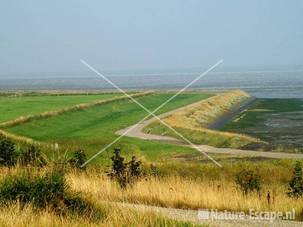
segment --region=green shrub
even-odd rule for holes
[[[28,179],[28,178],[25,174],[21,174],[19,175],[7,176],[0,184],[0,200],[2,204],[8,202],[13,201],[17,201],[24,202],[30,200],[30,191],[31,183]]]
[[[26,149],[21,151],[19,158],[21,164],[25,166],[27,166],[28,165],[41,167],[46,165],[46,161],[44,157],[43,157],[40,149],[32,145]]]
[[[70,165],[75,168],[80,169],[85,169],[85,166],[83,166],[87,160],[87,159],[86,155],[84,151],[80,149],[80,150],[75,151],[72,156],[70,160],[69,161]]]
[[[15,149],[15,145],[11,140],[7,139],[0,139],[0,165],[8,166],[10,167],[15,165],[16,163],[17,157],[17,153]]]
[[[119,148],[115,148],[114,151],[114,156],[111,157],[112,163],[112,169],[110,174],[109,175],[111,178],[116,180],[120,186],[122,188],[126,188],[128,184],[132,184],[138,179],[141,174],[141,170],[140,165],[141,167],[141,161],[137,161],[135,156],[133,156],[131,161],[127,163],[124,162],[124,157],[121,156],[121,151]]]
[[[250,170],[242,170],[235,175],[235,182],[240,188],[243,192],[245,194],[249,194],[247,193],[255,191],[259,192],[261,188],[261,177]]]
[[[297,161],[296,163],[293,171],[293,175],[290,181],[289,182],[289,189],[288,193],[287,193],[289,197],[296,197],[294,198],[302,197],[303,195],[303,182],[302,171],[302,167],[301,162]]]
[[[126,169],[127,165],[128,164],[124,163],[124,159],[121,155],[120,152],[122,151],[118,148],[115,148],[114,151],[114,156],[111,157],[112,163],[112,170],[110,174],[109,175],[111,178],[116,180],[121,187],[122,188],[126,188],[126,187],[128,183],[128,178]]]
[[[23,172],[5,177],[0,183],[0,201],[1,205],[9,204],[12,202],[18,202],[23,205],[29,203],[33,205],[37,208],[50,208],[59,214],[75,213],[95,218],[101,217],[101,212],[90,203],[82,198],[77,194],[71,192],[69,187],[65,181],[63,171],[57,170],[53,170],[43,175],[31,175],[27,172]]]
[[[128,164],[129,172],[130,172],[130,176],[136,178],[140,177],[141,173],[141,161],[138,161],[135,156],[134,157],[133,155],[131,160]]]
[[[30,176],[29,173],[24,172],[17,174],[8,176],[1,181],[0,186],[0,201],[3,203],[14,201],[18,201],[22,203],[33,203],[33,205],[40,208],[44,208],[47,206],[52,206],[60,203],[58,201],[64,197],[64,193],[67,188],[66,183],[65,185],[63,174],[58,171],[52,171],[41,176]]]
[[[50,206],[56,208],[61,205],[63,200],[64,201],[65,194],[68,189],[68,187],[64,180],[64,176],[62,172],[57,170],[46,173],[45,175],[32,180],[31,194],[32,202],[38,207],[45,208],[43,207]]]
[[[88,218],[93,221],[97,221],[101,219],[102,218],[104,214],[92,204],[92,203],[85,200],[80,196],[78,195],[66,195],[65,198],[65,205],[69,213],[76,214],[83,214]]]

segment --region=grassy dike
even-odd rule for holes
[[[88,108],[79,108],[72,111],[65,111],[50,117],[37,117],[5,129],[7,132],[20,136],[34,139],[36,141],[53,144],[58,143],[62,149],[62,152],[71,151],[81,148],[85,150],[89,156],[94,154],[113,141],[117,136],[115,132],[136,123],[147,115],[147,114],[141,107],[125,98],[115,100],[110,102],[106,101],[100,105],[93,105]],[[124,138],[114,145],[119,146],[129,155],[133,154],[146,157],[151,160],[157,160],[179,153],[188,153],[195,152],[191,149],[153,141],[145,141],[133,138]],[[170,102],[155,114],[158,114],[172,110],[210,97],[212,95],[199,92],[186,92]],[[160,105],[171,97],[175,93],[169,92],[155,92],[157,93],[146,95],[139,95],[136,97],[138,101],[151,110],[155,109]],[[105,151],[96,162],[108,160],[108,155]]]
[[[207,127],[232,109],[235,105],[239,105],[250,98],[249,94],[239,90],[219,94],[206,100],[202,100],[202,101],[189,106],[165,118],[164,121],[170,125],[179,132],[194,143],[199,144],[205,144],[217,147],[221,147],[242,148],[250,144],[254,144],[263,143],[263,142],[255,138],[235,133],[223,132],[208,129]],[[147,133],[172,136],[178,138],[178,135],[177,135],[159,122],[156,121],[143,129]]]

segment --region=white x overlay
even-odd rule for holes
[[[83,167],[86,165],[98,156],[103,152],[114,144],[118,141],[137,126],[151,116],[155,118],[161,123],[167,127],[180,137],[192,147],[204,155],[218,166],[221,167],[223,166],[215,160],[205,152],[201,150],[198,146],[194,144],[180,133],[157,116],[156,117],[155,113],[173,99],[179,95],[196,82],[205,76],[211,71],[223,62],[223,60],[219,60],[219,61],[204,72],[197,77],[171,97],[154,110],[152,112],[139,102],[110,80],[91,66],[85,61],[84,60],[80,60],[80,62],[103,79],[114,87],[138,105],[148,113],[149,114],[142,119],[136,124],[129,128],[122,134],[106,146],[101,150],[99,151],[85,162],[82,166]]]

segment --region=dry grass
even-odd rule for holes
[[[0,226],[21,227],[43,226],[48,227],[60,226],[81,227],[85,226],[89,227],[106,226],[114,226],[118,227],[123,226],[132,226],[136,227],[147,226],[183,226],[184,222],[180,222],[165,218],[158,214],[147,211],[138,212],[130,209],[126,209],[115,205],[101,205],[100,208],[104,211],[104,216],[98,221],[94,221],[78,216],[59,216],[48,210],[34,210],[30,205],[22,208],[21,210],[18,204],[13,204],[8,207],[4,207],[0,208]],[[194,226],[189,223],[185,226]]]
[[[240,90],[235,90],[237,91],[233,91],[222,93],[217,95],[201,101],[179,111],[166,118],[166,122],[176,127],[181,127],[186,128],[195,129],[203,127],[206,127],[211,124],[217,119],[224,114],[228,112],[236,105],[238,105],[252,97],[245,92]]]
[[[71,219],[66,218],[66,219],[61,218],[52,212],[48,211],[36,211],[30,206],[26,206],[22,210],[18,204],[14,204],[8,207],[2,207],[0,210],[0,226],[12,226],[16,227],[33,226],[43,226],[47,227],[56,226],[97,226],[92,224],[87,220],[79,218]]]
[[[137,227],[146,226],[196,226],[188,222],[178,221],[166,217],[157,212],[146,209],[140,209],[139,211],[133,208],[129,208],[119,204],[114,204],[101,201],[92,196],[88,197],[85,200],[91,202],[100,213],[99,218],[94,218],[74,212],[66,212],[65,214],[61,215],[55,212],[51,206],[44,209],[40,209],[30,204],[21,204],[17,202],[6,205],[1,204],[0,211],[0,226],[10,226],[14,227],[33,226],[44,226],[48,227],[55,226],[107,226],[133,226]],[[35,168],[29,168],[25,169],[21,167],[10,168],[2,167],[0,169],[0,180],[10,174],[16,174],[21,171],[29,171],[35,174],[42,174],[48,171],[48,168],[39,169]],[[74,174],[79,174],[82,176],[79,172]],[[81,198],[83,195],[81,192]]]
[[[230,179],[210,180],[209,179],[199,180],[182,178],[177,176],[170,176],[158,179],[155,178],[143,179],[133,186],[125,190],[121,190],[117,185],[102,174],[92,173],[83,173],[81,174],[69,174],[68,180],[74,189],[83,192],[95,201],[105,200],[110,201],[120,201],[132,203],[154,205],[166,207],[195,209],[204,208],[212,208],[222,210],[249,211],[249,209],[253,209],[261,211],[288,211],[294,208],[298,215],[303,215],[303,199],[294,199],[287,197],[286,193],[287,189],[287,184],[283,184],[279,182],[273,183],[264,183],[260,194],[255,193],[245,196]],[[269,190],[271,194],[271,200],[269,205],[266,197]],[[278,178],[281,176],[275,176]]]

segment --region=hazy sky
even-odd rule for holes
[[[223,67],[298,65],[303,65],[303,1],[299,0],[252,0],[248,1],[238,0],[207,1],[201,0],[121,0],[71,1],[53,0],[49,1],[33,0],[20,1],[14,0],[1,1],[0,16],[0,74],[34,72],[68,72],[87,71],[78,59],[83,59],[100,69],[107,71],[131,71],[141,70],[156,71],[167,70],[176,71],[183,69],[204,67],[213,64],[220,59],[224,59]]]

